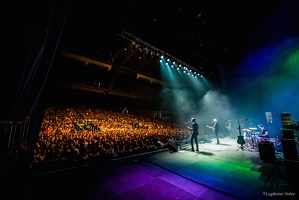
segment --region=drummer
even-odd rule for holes
[[[269,141],[270,140],[269,135],[269,133],[267,129],[264,129],[266,128],[262,125],[264,124],[259,124],[258,126],[261,130],[260,134],[258,135],[260,139],[261,140],[265,140]]]

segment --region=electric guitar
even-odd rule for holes
[[[198,137],[200,138],[204,138],[204,131],[201,129],[199,129],[198,132]],[[189,130],[190,128],[190,126],[189,128],[188,123],[191,123],[189,122],[183,122]]]
[[[189,128],[188,123],[189,125],[190,121],[188,122],[183,122],[183,124],[185,124],[187,128]]]
[[[240,135],[238,137],[237,143],[241,145],[244,145],[245,143],[244,136]]]
[[[224,126],[230,131],[231,131],[231,126]]]
[[[209,128],[213,131],[215,130],[215,128],[207,125],[205,126]]]

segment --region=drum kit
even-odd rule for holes
[[[244,128],[242,129],[244,136],[245,142],[244,147],[250,148],[251,149],[258,150],[258,143],[260,142],[261,138],[262,137],[259,137],[260,132],[256,132],[257,128],[253,127],[254,128]]]

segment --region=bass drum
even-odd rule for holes
[[[247,138],[251,138],[251,134],[249,132],[245,131],[244,132],[243,134],[245,139]]]
[[[246,137],[245,140],[245,146],[250,147],[252,147],[253,146],[252,139],[251,137]]]

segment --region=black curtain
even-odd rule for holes
[[[2,18],[3,22],[2,26],[4,35],[2,44],[6,44],[1,51],[4,52],[2,60],[6,61],[1,70],[1,85],[2,89],[1,118],[2,123],[12,122],[13,125],[18,122],[30,122],[28,130],[28,134],[26,133],[27,148],[26,153],[30,158],[38,134],[44,110],[43,97],[46,92],[47,83],[52,66],[59,48],[60,42],[67,17],[68,10],[70,6],[68,0],[58,0],[56,1],[27,1],[8,3],[4,4],[2,7],[6,14]],[[1,145],[4,143],[5,147],[11,148],[16,148],[13,146],[9,147],[3,141]],[[2,131],[1,138],[5,134]]]

